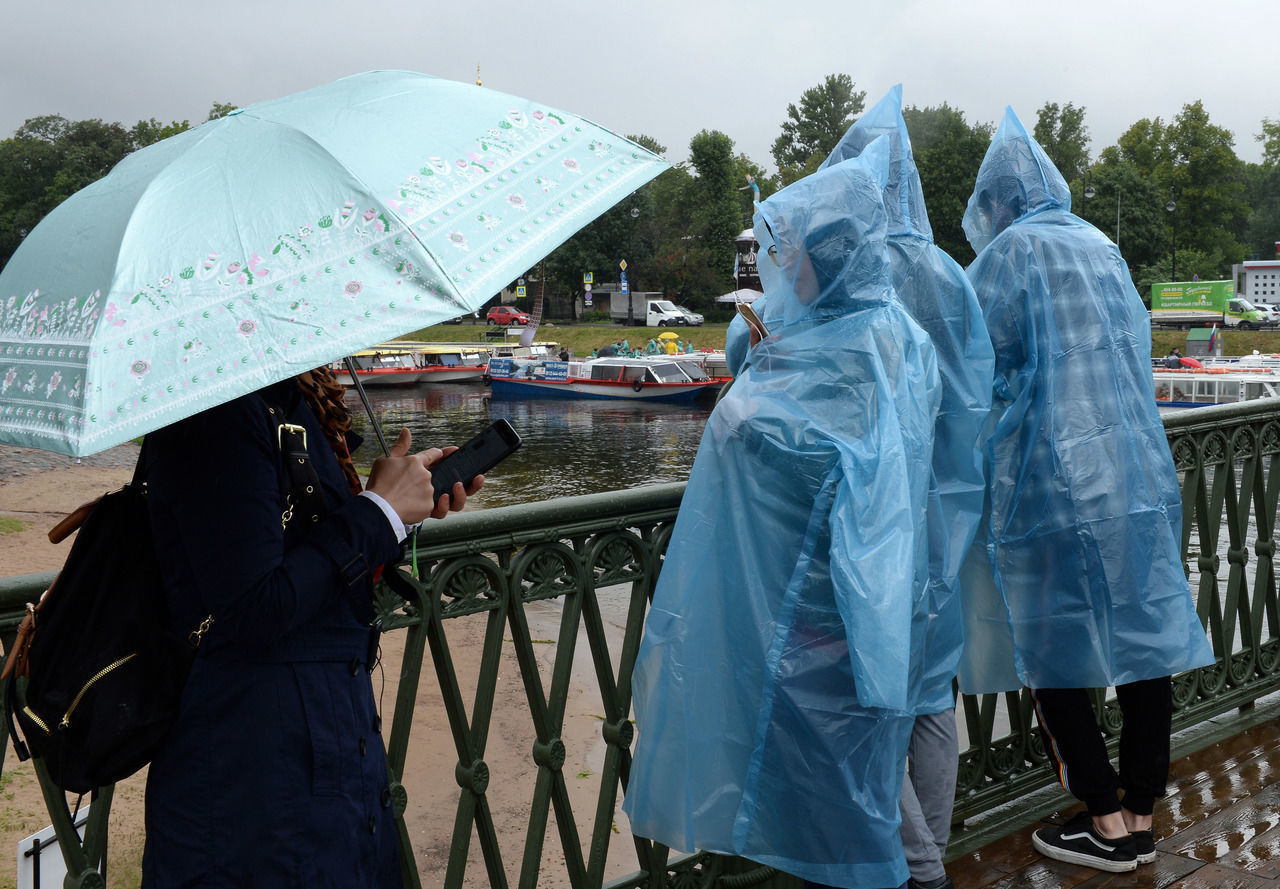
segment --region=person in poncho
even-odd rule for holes
[[[740,855],[814,882],[845,887],[899,887],[908,877],[900,839],[898,807],[915,695],[910,671],[913,615],[924,601],[929,552],[924,532],[939,384],[933,346],[893,293],[882,192],[888,178],[889,140],[878,140],[857,158],[833,165],[776,193],[761,204],[755,219],[763,282],[778,323],[755,348],[708,421],[654,595],[633,677],[638,738],[624,807],[635,833],[681,850],[702,849]]]
[[[1064,786],[1089,810],[1063,827],[1041,828],[1032,840],[1046,856],[1121,872],[1156,857],[1150,829],[1154,800],[1166,792],[1171,716],[1170,674],[1210,664],[1214,659],[1186,582],[1180,550],[1181,513],[1178,481],[1154,398],[1149,320],[1118,249],[1097,229],[1070,213],[1070,191],[1064,179],[1010,108],[984,158],[962,224],[977,257],[967,271],[981,302],[997,361],[991,436],[986,444],[989,514],[983,531],[988,581],[966,583],[966,635],[960,682],[965,692],[998,692],[1026,685],[1032,690],[1040,723]],[[1111,768],[1086,689],[1114,686],[1124,717],[1118,773]]]
[[[963,641],[960,585],[957,577],[982,515],[985,486],[979,441],[990,410],[994,357],[978,300],[962,268],[935,244],[902,110],[902,86],[898,85],[853,124],[824,164],[824,168],[857,155],[881,135],[890,140],[891,164],[885,199],[893,287],[906,309],[927,333],[936,352],[941,382],[941,401],[936,424],[928,511],[929,568],[926,607],[917,612],[912,670],[918,676],[909,759],[909,777],[902,791],[902,837],[911,875],[911,889],[943,889],[952,885],[942,864],[949,837],[958,764],[958,747],[953,686]]]

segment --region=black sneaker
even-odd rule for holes
[[[1156,857],[1154,838],[1152,830],[1140,830],[1131,832],[1130,836],[1134,839],[1136,850],[1136,860],[1138,864],[1148,864],[1154,862]]]
[[[1038,829],[1032,835],[1033,846],[1045,856],[1066,862],[1084,865],[1108,872],[1124,872],[1136,870],[1137,864],[1136,842],[1131,834],[1119,839],[1109,839],[1102,836],[1094,829],[1091,817],[1087,811],[1078,814],[1061,826],[1050,826]]]
[[[924,882],[920,882],[913,878],[909,879],[906,885],[907,889],[955,889],[954,884],[949,876],[944,876],[934,881]]]

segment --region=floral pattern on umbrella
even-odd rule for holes
[[[473,310],[585,224],[665,168],[665,162],[627,140],[582,119],[492,91],[405,72],[371,72],[288,98],[247,108],[134,153],[106,177],[71,197],[33,231],[0,276],[0,441],[81,455],[92,453],[361,348]],[[447,140],[396,136],[414,111],[468,130]],[[358,125],[331,130],[299,121],[330,114],[354,108]],[[389,143],[366,160],[365,143]]]

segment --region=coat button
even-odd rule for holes
[[[376,833],[377,821],[376,816],[370,816],[368,823],[369,831],[371,835]]]
[[[358,658],[353,658],[350,664],[350,673],[353,677],[359,674],[361,662]]]
[[[359,750],[361,756],[366,756],[367,746],[366,738],[362,737],[359,740]]]
[[[392,794],[390,788],[386,786],[381,793],[381,803],[383,808],[388,808],[391,806],[392,798]]]

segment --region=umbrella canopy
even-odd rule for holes
[[[104,178],[68,198],[31,232],[0,275],[0,442],[80,455],[91,454],[375,343],[472,311],[581,228],[669,165],[662,159],[604,128],[565,112],[499,92],[410,72],[382,71],[357,75],[293,96],[253,105],[133,153]]]
[[[658,334],[657,338],[663,340],[675,339],[679,339],[679,335],[673,332],[668,331]]]

